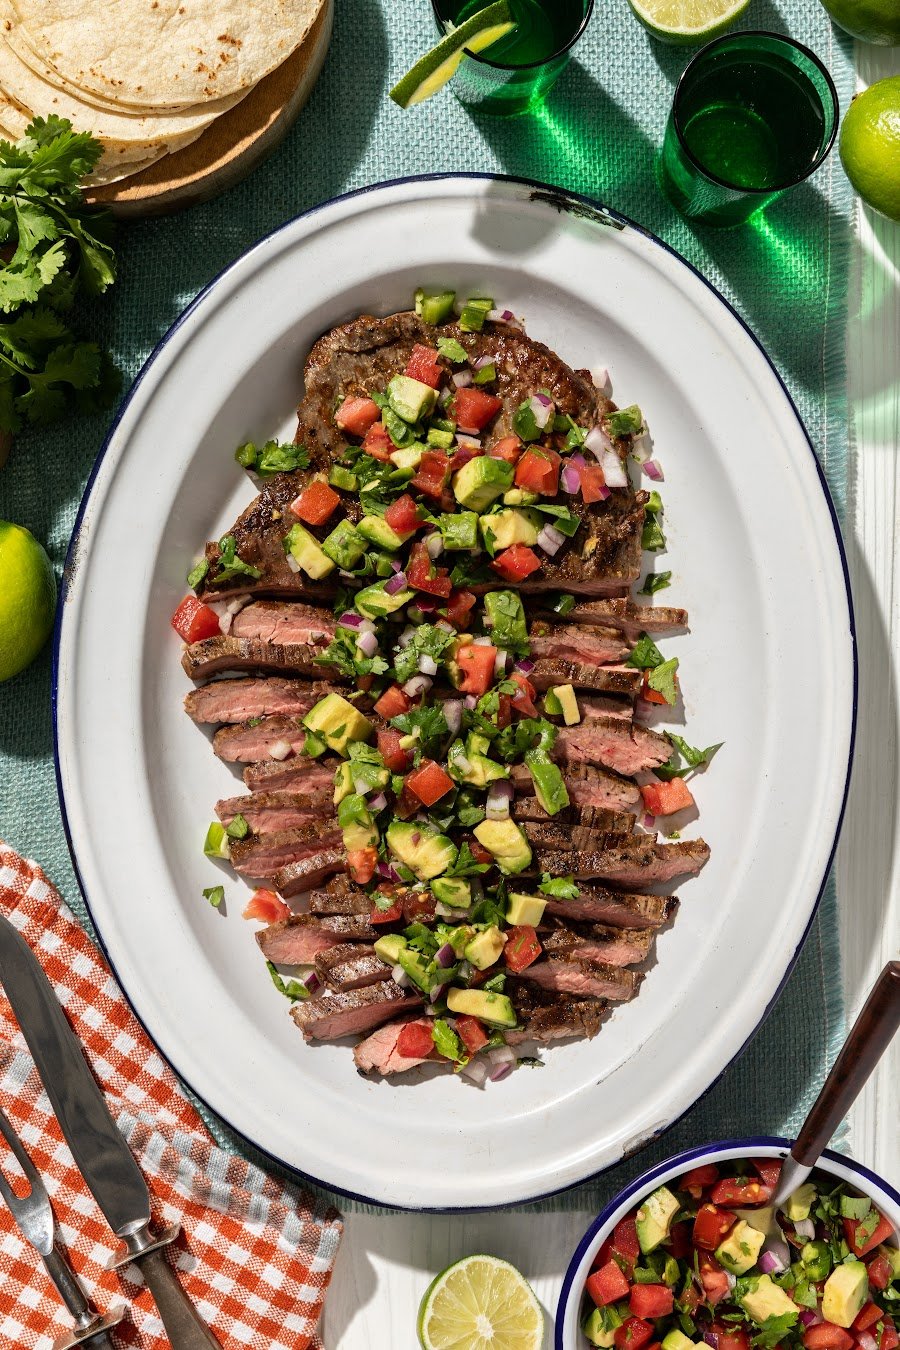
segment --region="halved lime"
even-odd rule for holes
[[[544,1316],[533,1290],[515,1267],[500,1258],[482,1254],[467,1257],[451,1265],[438,1275],[426,1291],[420,1306],[417,1330],[423,1350],[506,1350],[541,1350],[544,1336]]]
[[[728,29],[740,16],[748,6],[750,0],[629,0],[634,13],[651,34],[662,41],[678,45],[706,42]]]
[[[401,107],[405,108],[424,101],[444,86],[455,73],[463,59],[466,50],[480,52],[510,32],[515,26],[511,16],[508,0],[495,1],[446,34],[437,45],[424,55],[390,92],[390,97]]]

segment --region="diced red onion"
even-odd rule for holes
[[[773,1257],[778,1267],[773,1271],[768,1263],[763,1269],[768,1273],[783,1273],[791,1263],[791,1253],[786,1240],[777,1234],[772,1234],[765,1243],[760,1261],[761,1268],[763,1258]]]
[[[507,666],[509,661],[509,654],[504,648],[498,648],[495,658],[494,667],[494,672],[495,678],[499,678],[506,673]]]
[[[728,1283],[729,1292],[734,1290],[737,1280],[735,1275],[730,1272],[725,1271],[726,1278]]]
[[[348,611],[341,615],[337,625],[350,629],[358,629],[361,625],[363,621],[362,616],[352,611]]]
[[[563,464],[560,477],[560,485],[563,491],[573,496],[580,490],[581,482],[581,466],[575,462],[575,455]]]
[[[815,1238],[815,1227],[812,1219],[808,1218],[803,1220],[799,1220],[794,1223],[794,1231],[799,1236],[811,1240]]]
[[[236,614],[243,608],[251,602],[252,597],[248,595],[236,597],[227,603],[226,608],[226,612],[232,615]]]
[[[285,556],[288,568],[295,574],[301,571],[300,565],[291,552],[287,552]]]
[[[309,993],[313,995],[317,992],[321,985],[320,979],[318,975],[315,971],[310,971],[302,978],[301,983],[305,986]]]
[[[401,571],[393,575],[385,581],[384,588],[386,593],[390,595],[394,595],[408,585],[406,574]]]
[[[464,705],[467,710],[472,711],[477,707],[477,699],[475,695],[469,694],[464,697]]]
[[[462,449],[473,452],[470,458],[482,452],[482,443],[475,428],[466,428],[458,427],[456,439],[457,453],[454,454],[453,460],[454,470],[458,466],[458,451]]]
[[[552,400],[541,394],[536,394],[530,399],[529,404],[537,426],[541,430],[545,429],[553,416],[554,408]]]
[[[489,311],[486,316],[486,320],[494,322],[508,322],[513,321],[515,317],[513,312],[508,309],[498,309],[496,308]]]
[[[287,740],[278,740],[270,749],[269,754],[271,758],[279,761],[283,761],[292,754],[292,746]]]
[[[522,674],[527,675],[533,671],[535,667],[535,662],[529,659],[525,658],[515,663],[514,669]]]
[[[474,637],[472,645],[477,645],[481,646],[494,645],[490,636],[481,635]]]
[[[474,1083],[477,1087],[482,1087],[486,1080],[488,1073],[488,1066],[483,1057],[476,1056],[465,1065],[460,1068],[459,1073]]]
[[[625,468],[615,450],[610,450],[603,454],[600,461],[604,476],[606,486],[610,488],[622,488],[628,486],[628,480]]]
[[[354,776],[352,780],[353,784],[354,792],[365,797],[372,788],[363,777],[358,777]]]
[[[455,964],[456,956],[453,948],[450,943],[446,943],[438,949],[435,955],[435,959],[438,965],[445,969]]]
[[[762,1252],[758,1260],[758,1265],[760,1270],[767,1274],[779,1274],[784,1272],[786,1265],[774,1251],[771,1250]]]
[[[405,648],[412,640],[415,634],[415,627],[411,625],[407,625],[400,634],[397,640],[397,645],[401,648]]]
[[[642,464],[652,457],[652,444],[648,433],[645,430],[633,439],[630,451],[632,458],[638,463]]]
[[[378,640],[377,635],[373,632],[365,631],[361,631],[357,638],[357,647],[362,652],[364,657],[369,658],[373,657],[378,650]]]
[[[413,676],[402,686],[403,692],[412,698],[416,697],[431,688],[432,682],[432,678],[420,673]]]
[[[393,966],[392,971],[392,977],[397,984],[403,988],[409,987],[410,980],[408,975],[399,964]]]
[[[655,816],[649,813],[644,815],[641,823],[644,828],[650,830],[655,829]]]
[[[857,1344],[860,1350],[878,1350],[877,1343],[874,1337],[868,1330],[856,1333]]]
[[[380,878],[388,881],[395,882],[400,880],[399,874],[396,870],[393,865],[385,862],[379,862],[377,866],[377,872]]]
[[[490,1071],[489,1077],[491,1082],[497,1082],[501,1081],[510,1075],[515,1067],[515,1064],[505,1062],[498,1065]]]
[[[364,617],[359,626],[360,631],[370,632],[372,633],[376,632],[376,628],[374,622],[370,619]]]
[[[432,677],[437,674],[437,664],[433,658],[428,654],[423,652],[419,655],[418,662],[418,669],[421,674]]]
[[[402,571],[402,566],[401,562],[397,559],[391,559],[391,568],[394,573]]]
[[[471,364],[475,370],[481,370],[494,363],[494,357],[491,355],[484,355],[474,360]]]
[[[417,847],[421,840],[421,835],[419,831],[415,831],[411,837],[411,842],[414,847]]]
[[[591,368],[590,374],[594,387],[603,392],[608,394],[611,386],[609,371],[605,365],[598,365]]]
[[[424,539],[426,551],[433,562],[443,551],[443,538],[440,531],[435,531]]]
[[[461,700],[448,700],[442,704],[443,714],[449,730],[452,735],[456,735],[459,731],[461,726],[462,712],[462,704]]]
[[[410,609],[417,608],[422,614],[433,611],[437,608],[439,601],[436,596],[419,593],[416,597],[414,604],[410,606]]]
[[[454,473],[466,465],[471,460],[479,456],[482,452],[480,442],[476,443],[472,438],[464,438],[458,444],[452,459],[452,468]]]
[[[593,454],[600,461],[603,455],[614,448],[611,439],[599,425],[592,428],[588,433],[583,443],[585,448]]]
[[[469,386],[473,383],[473,373],[469,370],[461,370],[453,373],[452,380],[457,389]]]
[[[491,783],[486,800],[486,815],[489,819],[498,820],[508,818],[510,810],[510,803],[513,793],[512,784],[505,780],[498,780]]]
[[[517,1057],[509,1045],[503,1045],[493,1048],[486,1052],[486,1057],[489,1063],[493,1066],[507,1064],[513,1067],[517,1064]]]
[[[218,618],[221,633],[226,635],[230,632],[233,620],[233,614],[229,612],[226,602],[208,602],[209,606],[216,614]]]
[[[606,500],[611,494],[610,488],[604,483],[595,487],[595,491],[597,494],[597,500]]]
[[[471,762],[464,754],[458,754],[454,756],[454,764],[461,774],[466,775],[470,774],[472,767]]]
[[[444,918],[453,916],[454,910],[449,906],[441,902],[437,902],[435,906],[435,914],[440,917]]]
[[[556,554],[565,541],[566,536],[552,525],[546,524],[540,531],[537,537],[536,543],[544,552],[552,556]]]
[[[648,477],[654,481],[664,481],[663,471],[657,460],[653,459],[649,459],[643,463],[643,471]]]
[[[713,1348],[713,1350],[718,1350],[720,1335],[718,1332],[708,1330],[703,1333],[703,1339],[705,1343]]]
[[[816,1310],[810,1309],[802,1309],[799,1314],[799,1320],[804,1327],[808,1327],[820,1324],[823,1320],[820,1314]]]
[[[376,796],[371,799],[369,804],[369,808],[372,812],[377,813],[384,809],[387,805],[387,798],[384,792],[379,792]]]

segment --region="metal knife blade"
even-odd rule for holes
[[[0,981],[16,1016],[76,1165],[114,1232],[122,1238],[147,1226],[150,1218],[150,1198],[147,1185],[114,1120],[87,1063],[83,1051],[42,968],[27,942],[4,916],[0,915]]]

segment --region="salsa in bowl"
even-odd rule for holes
[[[752,1139],[691,1150],[651,1170],[616,1197],[586,1232],[567,1271],[557,1312],[555,1350],[703,1350],[897,1350],[900,1319],[900,1197],[892,1187],[853,1160],[826,1151],[810,1178],[776,1209],[772,1203],[789,1143],[775,1139]]]

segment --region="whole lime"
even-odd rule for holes
[[[900,76],[891,76],[876,83],[853,99],[844,117],[840,137],[840,157],[848,177],[863,200],[875,210],[891,219],[900,221]]]
[[[0,521],[0,681],[9,680],[31,663],[44,645],[52,629],[56,602],[56,582],[50,560],[42,546],[26,528],[15,524]]]
[[[857,38],[873,44],[892,46],[900,44],[900,6],[896,0],[821,0],[824,6],[838,25]]]

